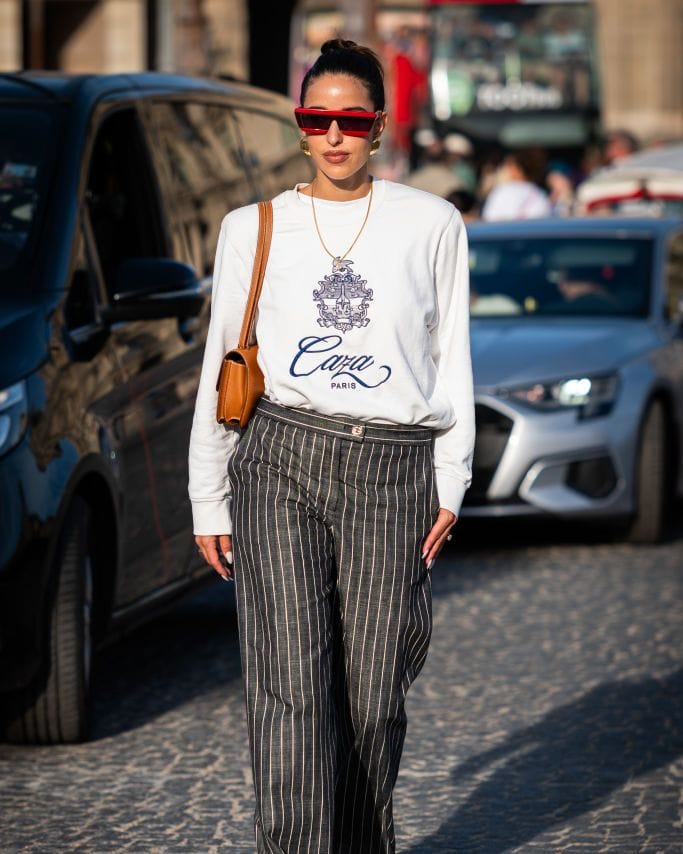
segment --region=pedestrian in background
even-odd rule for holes
[[[464,222],[467,224],[478,221],[480,212],[477,198],[474,193],[464,189],[457,189],[447,195],[447,199],[461,214]]]
[[[575,203],[575,188],[571,166],[566,162],[559,160],[553,160],[548,166],[545,182],[548,194],[552,215],[556,217],[567,217],[573,215]]]
[[[608,133],[605,142],[603,154],[603,166],[617,166],[621,161],[640,150],[640,142],[633,133],[623,129],[614,129]]]
[[[368,160],[378,148],[386,122],[382,68],[373,51],[344,40],[326,41],[301,90],[302,150],[313,159],[315,178],[275,197],[273,239],[255,327],[266,390],[242,436],[215,423],[216,379],[222,356],[237,340],[248,292],[257,232],[256,204],[232,211],[222,221],[216,256],[211,318],[190,444],[190,485],[196,541],[205,558],[221,576],[235,579],[242,669],[256,802],[255,831],[258,852],[394,852],[392,797],[406,731],[405,695],[425,662],[431,634],[431,570],[455,523],[471,476],[474,418],[469,338],[467,238],[460,213],[442,198],[369,175]]]
[[[423,149],[422,162],[418,168],[408,175],[405,181],[407,185],[445,198],[454,190],[462,188],[462,181],[453,171],[447,163],[442,141],[431,129],[423,128],[415,133],[415,142]]]
[[[471,162],[474,152],[472,144],[468,138],[461,134],[455,133],[449,133],[444,137],[443,144],[446,162],[449,168],[460,180],[463,189],[473,193],[477,186],[477,178],[476,171]]]
[[[544,180],[545,156],[541,150],[533,149],[526,149],[509,153],[504,159],[497,176],[497,181],[487,196],[482,209],[482,219],[490,221],[497,220],[512,220],[537,218],[551,215],[552,209],[547,193],[540,186]]]

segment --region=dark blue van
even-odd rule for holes
[[[288,99],[243,84],[152,73],[105,76],[23,72],[0,74],[0,709],[4,738],[18,743],[56,743],[82,740],[88,735],[90,680],[93,654],[103,643],[214,574],[199,561],[193,541],[187,487],[187,447],[209,310],[212,266],[221,219],[230,209],[273,195],[310,176]]]

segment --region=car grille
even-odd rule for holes
[[[476,441],[473,461],[472,484],[465,494],[464,505],[471,506],[486,504],[486,494],[507,444],[513,424],[512,420],[496,410],[478,403],[475,407],[476,433]]]

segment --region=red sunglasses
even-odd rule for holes
[[[367,137],[370,133],[375,122],[380,117],[380,111],[374,112],[356,111],[352,110],[342,111],[322,110],[297,107],[294,112],[296,120],[300,128],[307,134],[324,134],[328,132],[332,121],[336,121],[341,132],[350,136]]]

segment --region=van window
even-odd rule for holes
[[[312,179],[313,173],[310,160],[302,155],[299,144],[300,135],[293,118],[291,123],[277,117],[260,112],[236,108],[235,114],[239,123],[240,135],[252,169],[255,174],[262,197],[271,198],[284,190],[290,189],[298,182],[307,182]]]
[[[117,112],[104,120],[97,133],[88,169],[86,196],[94,239],[106,285],[111,294],[111,286],[118,267],[125,260],[132,257],[162,257],[167,255],[158,209],[158,194],[151,176],[148,157],[134,110],[126,109]]]
[[[0,293],[11,293],[24,291],[31,280],[30,269],[37,252],[40,214],[43,209],[54,161],[53,152],[56,141],[56,116],[53,108],[10,104],[0,104]]]
[[[172,239],[175,257],[190,263],[203,275],[209,275],[212,269],[221,220],[231,210],[257,200],[258,192],[249,175],[235,122],[228,107],[220,104],[179,101],[167,101],[148,104],[145,111],[151,145],[170,214]]]

